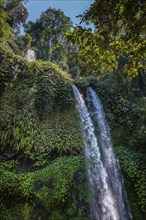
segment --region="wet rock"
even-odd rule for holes
[[[53,183],[54,183],[53,179],[48,180],[50,181],[45,182],[39,181],[35,184],[34,189],[36,192],[38,191],[44,186],[48,188],[52,188],[53,187]]]
[[[16,158],[18,154],[18,153],[13,150],[9,147],[4,148],[6,149],[1,149],[0,153],[2,156],[4,160],[8,161],[9,160],[16,159]]]
[[[81,172],[77,172],[74,177],[74,182],[77,186],[78,185],[86,181],[86,178],[85,173],[80,171]]]
[[[18,172],[16,173],[26,173],[35,171],[36,169],[33,165],[33,161],[27,158],[21,157],[19,157],[18,160],[19,164],[16,171]]]
[[[15,153],[11,152],[7,152],[3,154],[4,160],[7,160],[5,161],[9,160],[14,159],[15,155]]]
[[[83,200],[77,199],[77,207],[81,209],[81,211],[87,215],[91,214],[90,213],[90,205],[84,202]]]

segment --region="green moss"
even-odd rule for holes
[[[143,220],[145,217],[145,213],[142,212],[138,203],[138,199],[139,200],[135,193],[133,192],[132,191],[132,185],[131,188],[126,188],[129,190],[127,190],[128,192],[129,202],[132,214],[134,220]]]
[[[35,82],[43,75],[47,78],[50,83],[49,87],[50,86],[54,83],[55,86],[60,83],[62,82],[64,84],[72,81],[70,77],[67,73],[63,71],[56,65],[52,63],[48,62],[36,61],[38,62],[30,62],[26,61],[23,57],[15,55],[14,54],[11,49],[7,46],[9,45],[1,44],[0,42],[0,76],[1,80],[0,87],[0,94],[2,94],[8,86],[11,83],[15,83],[19,78],[19,82],[22,81],[24,85],[29,84],[29,85]]]
[[[5,219],[11,220],[9,219],[16,220],[16,219],[13,215],[10,209],[8,209],[2,200],[1,198],[0,203],[0,218],[3,220],[7,220]]]
[[[0,141],[2,158],[11,159],[16,157],[16,160],[8,162],[3,159],[0,164],[1,171],[0,190],[0,194],[2,198],[1,205],[2,206],[1,219],[42,219],[70,219],[82,216],[81,219],[85,219],[85,215],[84,210],[80,211],[76,201],[79,194],[78,188],[75,187],[74,177],[76,172],[84,170],[84,161],[82,156],[74,156],[82,152],[82,140],[79,119],[77,115],[71,86],[72,81],[67,73],[64,72],[54,64],[47,62],[43,62],[39,61],[30,63],[21,57],[14,55],[12,51],[5,51],[3,47],[0,53],[0,57],[5,59],[1,62],[1,66],[0,73],[3,78],[2,83],[0,106]],[[28,173],[15,173],[21,170],[20,163],[23,167],[23,159],[29,159],[37,171]],[[61,157],[66,154],[70,157]],[[41,170],[37,169],[41,166]]]
[[[0,194],[3,199],[3,207],[5,206],[1,215],[6,216],[7,211],[9,216],[16,217],[18,219],[16,210],[18,210],[18,206],[24,207],[19,210],[24,219],[29,215],[28,219],[31,219],[31,216],[34,212],[35,208],[39,203],[46,211],[47,215],[53,219],[56,214],[54,213],[61,213],[61,216],[65,216],[65,219],[72,219],[68,217],[73,215],[78,216],[78,210],[76,200],[75,202],[76,195],[80,191],[74,191],[75,186],[74,177],[77,172],[84,170],[84,160],[82,156],[76,156],[72,157],[64,157],[56,159],[55,161],[45,168],[31,173],[25,174],[17,174],[13,172],[6,170],[2,163],[1,165],[1,169]],[[5,202],[5,195],[9,198],[15,198],[12,207],[6,208]],[[15,210],[16,214],[12,216],[11,209]],[[83,187],[81,195],[83,193],[83,189],[87,189]],[[82,213],[82,217],[86,214]],[[22,203],[19,201],[25,201]],[[32,201],[32,204],[29,203]]]
[[[2,72],[4,68],[7,73],[11,72],[11,76],[8,77],[5,89],[1,98],[0,105],[0,141],[2,152],[10,150],[14,152],[21,152],[34,161],[36,166],[42,166],[48,161],[49,155],[53,150],[56,155],[60,155],[65,154],[67,150],[70,155],[79,152],[82,146],[79,121],[76,115],[71,85],[71,80],[68,74],[64,72],[54,64],[47,62],[38,61],[33,63],[29,63],[21,57],[16,56],[8,51],[6,54],[3,49],[1,56],[5,56],[5,62],[2,62]]]
[[[34,210],[34,206],[31,204],[26,202],[22,202],[18,204],[17,202],[15,205],[15,201],[11,202],[12,203],[11,205],[10,202],[6,205],[4,201],[1,200],[0,203],[0,219],[3,220],[17,220],[21,219],[26,220],[31,220],[33,215]],[[13,204],[14,203],[14,206]]]
[[[50,115],[45,121],[39,122],[39,119],[32,113],[25,110],[17,111],[17,115],[13,115],[14,112],[11,113],[11,108],[9,116],[7,110],[7,113],[3,110],[2,121],[6,113],[9,121],[8,125],[6,122],[6,117],[4,123],[2,124],[6,123],[1,132],[1,143],[4,153],[7,148],[11,147],[11,149],[18,151],[23,150],[24,154],[35,162],[35,165],[40,166],[38,165],[43,165],[43,161],[49,159],[50,152],[54,152],[56,155],[61,155],[67,153],[71,154],[75,154],[82,150],[82,141],[79,122],[78,118],[76,114],[75,109],[71,108],[66,109],[68,110],[56,110],[56,112]]]
[[[129,200],[131,204],[131,207],[134,218],[135,219],[142,219],[142,217],[146,211],[146,171],[145,160],[144,155],[133,150],[129,150],[128,148],[120,146],[121,147],[116,147],[115,150],[116,153],[118,158],[119,158],[121,167],[123,171],[127,188],[127,191],[129,196]],[[141,210],[141,211],[138,210],[142,209]]]
[[[90,200],[89,202],[89,187],[87,182],[82,182],[84,183],[79,184],[78,188],[80,200],[81,199],[84,203],[89,204]]]

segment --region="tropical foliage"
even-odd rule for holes
[[[9,34],[10,30],[10,28],[7,22],[7,18],[8,16],[5,10],[4,9],[4,5],[2,0],[0,0],[0,38],[4,36],[7,36]]]
[[[68,31],[73,27],[72,23],[69,17],[65,16],[64,13],[60,10],[54,9],[49,7],[46,11],[42,12],[39,19],[36,20],[36,22],[29,21],[25,26],[25,30],[27,34],[29,34],[32,38],[32,45],[35,49],[37,57],[37,58],[45,61],[49,61],[53,62],[57,64],[64,70],[69,72],[73,75],[77,75],[78,73],[78,68],[73,61],[70,55],[70,51],[77,51],[76,47],[66,41],[65,33]]]
[[[79,47],[79,55],[76,60],[81,65],[83,74],[104,75],[109,73],[117,69],[119,65],[119,59],[124,58],[124,73],[128,74],[130,77],[134,77],[138,75],[139,69],[145,67],[146,47],[145,31],[146,27],[146,4],[144,0],[138,1],[126,1],[128,0],[117,1],[113,0],[107,1],[96,0],[91,6],[81,17],[81,21],[85,21],[88,24],[93,22],[95,30],[82,28],[81,26],[77,27],[74,31],[68,34],[68,38],[72,40],[72,42],[77,42]]]
[[[135,1],[129,0],[102,0],[96,0],[84,14],[80,16],[82,21],[94,25],[95,29],[86,29],[80,26],[73,29],[71,20],[60,10],[49,8],[34,22],[25,23],[28,15],[24,0],[16,0],[4,1],[0,0],[0,155],[0,170],[1,174],[0,185],[0,219],[25,219],[86,220],[90,218],[90,207],[83,152],[83,147],[79,120],[72,91],[72,83],[76,84],[86,97],[86,87],[92,86],[98,94],[103,104],[107,119],[110,126],[115,152],[120,163],[134,220],[144,220],[146,211],[146,169],[145,165],[146,145],[146,84],[145,61],[146,38],[145,33],[146,23],[146,4],[144,0]],[[29,63],[24,57],[27,49],[33,47],[39,60]],[[19,33],[21,25],[25,25],[26,35],[20,35]],[[81,74],[87,76],[81,78]],[[71,75],[76,79],[72,80]]]
[[[25,6],[25,4],[26,0],[10,0],[5,2],[5,10],[8,16],[7,19],[7,21],[12,28],[17,32],[15,33],[19,33],[20,31],[21,24],[22,25],[24,25],[26,21],[28,16],[28,12]]]

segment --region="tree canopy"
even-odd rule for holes
[[[8,15],[7,20],[9,24],[16,32],[20,32],[20,26],[25,24],[26,21],[28,17],[28,12],[25,6],[25,2],[28,0],[10,0],[5,2],[5,11],[6,11]]]
[[[32,43],[34,47],[37,47],[37,54],[39,59],[48,60],[52,60],[52,55],[52,51],[57,49],[57,54],[58,53],[60,53],[57,48],[58,48],[58,44],[60,49],[61,48],[65,40],[65,32],[71,28],[72,27],[72,23],[69,17],[65,16],[63,12],[60,10],[49,8],[46,11],[41,14],[40,18],[35,21],[37,22],[29,22],[26,26],[26,32],[32,36]],[[54,54],[53,56],[55,56],[55,52]]]
[[[143,68],[145,66],[146,48],[146,2],[142,0],[137,1],[137,0],[95,0],[95,2],[91,5],[90,9],[85,11],[83,15],[80,15],[82,21],[80,22],[93,23],[95,27],[94,34],[92,29],[88,29],[88,30],[79,26],[72,33],[68,34],[69,39],[73,41],[78,43],[80,52],[77,60],[83,67],[82,72],[86,69],[88,73],[96,74],[100,73],[102,74],[106,74],[113,71],[118,68],[119,64],[119,59],[122,57],[125,61],[124,68],[124,72],[129,75],[133,77],[137,75],[139,68]]]
[[[7,16],[8,18],[6,11],[4,9],[4,4],[2,0],[0,0],[0,37],[2,37],[8,35],[10,31],[10,27],[7,22]]]

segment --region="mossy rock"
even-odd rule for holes
[[[34,215],[38,219],[54,219],[60,212],[60,216],[65,219],[78,219],[79,212],[82,217],[81,219],[88,219],[89,212],[88,193],[87,183],[85,173],[85,167],[84,160],[83,156],[73,156],[71,157],[63,157],[57,159],[45,168],[31,173],[25,174],[17,174],[10,170],[9,166],[5,167],[2,163],[1,166],[1,172],[0,193],[2,198],[1,203],[1,219],[20,219],[20,215],[22,219],[34,219]],[[78,178],[78,185],[75,180],[78,174],[76,173],[82,173],[83,178]]]

